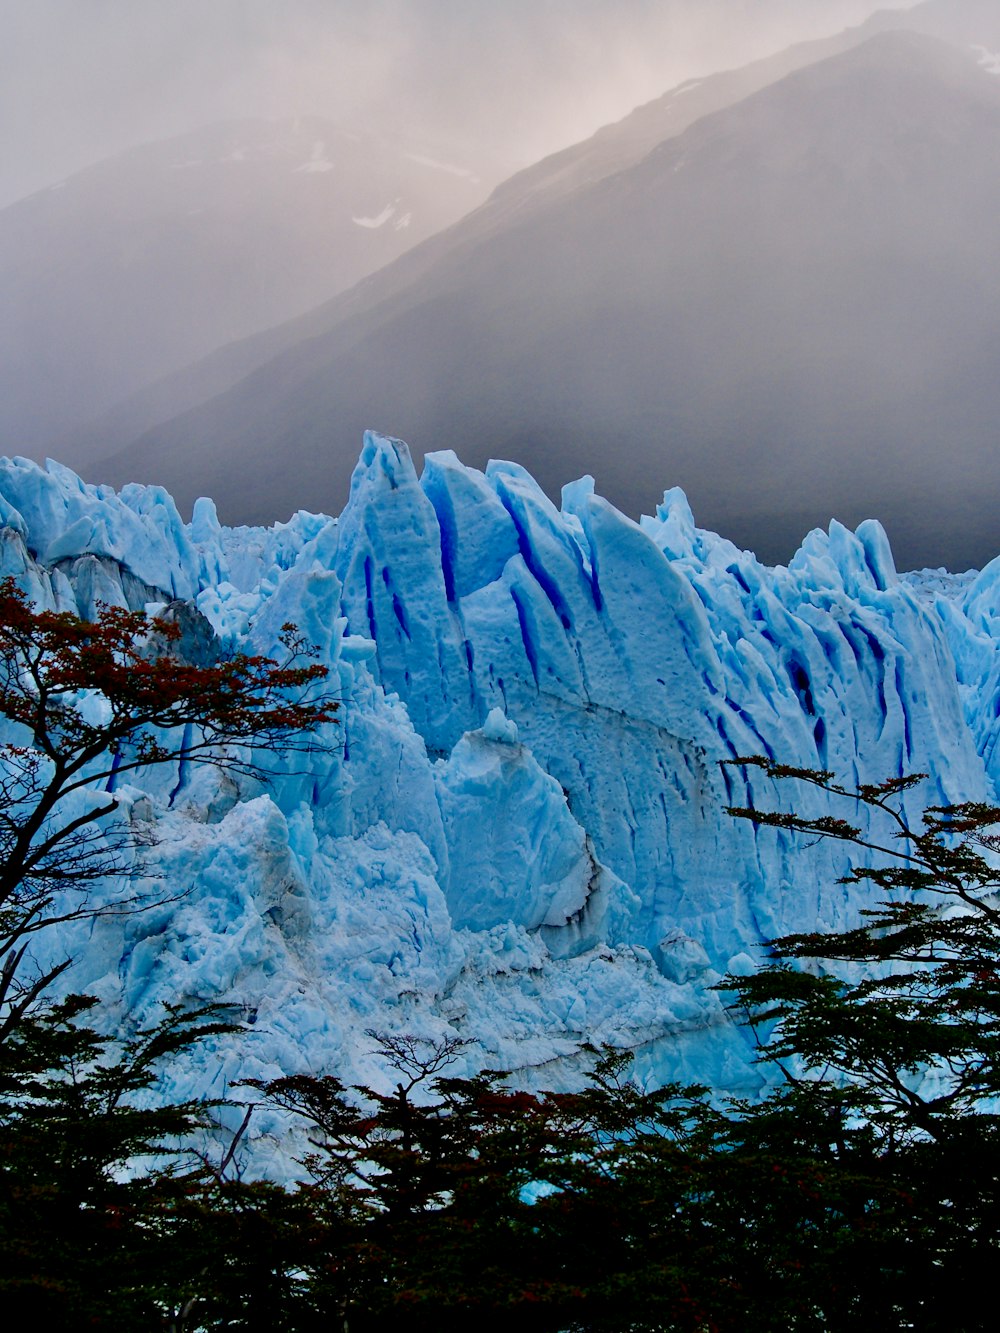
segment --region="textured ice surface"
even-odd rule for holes
[[[913,811],[948,800],[995,799],[1000,778],[1000,561],[973,576],[897,575],[880,525],[812,532],[788,567],[771,569],[696,525],[679,490],[638,526],[597,496],[587,478],[566,488],[559,511],[520,467],[502,462],[475,473],[449,453],[431,454],[419,479],[404,445],[369,434],[340,519],[302,513],[270,530],[222,528],[207,500],[186,525],[163,490],[91,488],[60,466],[0,463],[0,573],[14,575],[40,603],[91,613],[98,602],[141,607],[183,598],[199,608],[224,646],[275,652],[282,623],[294,621],[316,647],[344,708],[307,774],[278,758],[267,789],[204,769],[140,773],[118,793],[121,814],[148,840],[149,894],[168,886],[174,902],[46,941],[49,952],[75,951],[74,986],[98,994],[125,1020],[154,1018],[161,1001],[223,1001],[247,1026],[174,1073],[177,1091],[222,1092],[235,1078],[306,1069],[379,1080],[368,1029],[468,1037],[467,1063],[512,1066],[526,1084],[551,1085],[576,1077],[588,1042],[631,1046],[642,1079],[693,1078],[730,1088],[753,1087],[752,1050],[707,988],[723,971],[751,968],[763,939],[792,929],[844,925],[859,909],[858,889],[836,883],[848,864],[843,846],[804,847],[781,832],[732,821],[724,807],[777,801],[768,780],[718,765],[733,755],[767,753],[789,764],[834,769],[847,783],[923,771],[929,779],[907,797]],[[805,792],[797,807],[819,814],[821,796]]]

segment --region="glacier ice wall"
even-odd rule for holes
[[[590,1042],[629,1045],[644,1079],[691,1078],[734,1089],[753,1086],[752,1049],[708,988],[724,971],[750,968],[763,940],[794,929],[842,925],[860,908],[860,889],[837,883],[849,864],[843,846],[804,847],[781,832],[730,819],[725,806],[787,801],[759,772],[720,767],[719,760],[761,752],[792,765],[829,768],[851,783],[922,771],[928,780],[907,796],[914,814],[930,803],[996,798],[1000,779],[1000,560],[974,576],[898,575],[879,524],[812,532],[787,568],[768,569],[718,536],[698,530],[679,490],[637,525],[596,495],[587,478],[566,487],[558,510],[522,468],[503,462],[476,473],[450,453],[430,454],[418,479],[404,444],[368,434],[341,517],[301,514],[268,530],[222,528],[210,501],[200,501],[187,525],[162,489],[89,487],[57,463],[0,462],[0,576],[13,576],[41,604],[91,614],[99,602],[138,608],[182,600],[199,611],[222,645],[274,653],[282,623],[295,621],[328,668],[343,711],[307,774],[275,757],[268,787],[205,770],[149,770],[118,791],[119,815],[141,828],[151,892],[167,883],[171,900],[140,914],[49,934],[45,949],[75,954],[73,986],[99,995],[124,1022],[153,1017],[163,999],[223,1002],[246,1023],[174,1073],[178,1091],[222,1092],[234,1079],[306,1068],[377,1081],[370,1029],[468,1037],[468,1062],[516,1068],[524,1081],[552,1085],[575,1076]],[[822,794],[803,792],[798,809],[820,814]]]

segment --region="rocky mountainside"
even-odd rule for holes
[[[903,565],[980,565],[995,550],[996,522],[981,497],[998,489],[994,423],[1000,411],[1000,388],[990,368],[1000,329],[1000,273],[993,262],[993,222],[1000,205],[1000,81],[978,54],[903,30],[877,35],[839,55],[808,65],[728,109],[700,119],[629,167],[484,233],[462,226],[435,241],[431,267],[382,299],[365,299],[365,284],[346,297],[340,321],[297,341],[225,393],[148,433],[101,467],[100,478],[120,483],[133,477],[164,482],[186,506],[203,490],[215,494],[229,519],[258,522],[305,504],[334,508],[341,503],[355,438],[369,424],[407,435],[417,450],[448,445],[474,466],[500,456],[525,462],[552,495],[566,477],[589,471],[615,503],[635,514],[652,487],[682,484],[701,519],[769,560],[787,559],[806,529],[835,515],[852,524],[875,514],[885,522]],[[375,276],[368,290],[387,291],[385,274]]]
[[[204,360],[129,397],[97,421],[83,425],[60,442],[60,456],[72,463],[113,452],[139,438],[145,431],[221,393],[285,350],[351,321],[416,284],[441,261],[445,262],[575,189],[631,167],[659,144],[683,132],[700,118],[733,105],[797,69],[847,50],[876,33],[902,27],[942,38],[972,53],[990,69],[997,61],[991,53],[1000,49],[1000,18],[991,0],[928,0],[909,9],[879,11],[861,25],[825,39],[800,43],[750,65],[682,83],[586,140],[551,155],[500,184],[484,205],[457,224],[418,246],[347,293],[281,325],[222,348]]]
[[[39,456],[70,431],[133,392],[224,345],[298,314],[356,283],[482,202],[491,181],[417,143],[393,142],[317,119],[230,122],[123,153],[0,211],[0,450]]]

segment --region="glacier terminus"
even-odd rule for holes
[[[98,604],[155,610],[181,602],[191,651],[277,653],[281,626],[292,621],[314,647],[342,708],[310,761],[276,755],[267,786],[207,767],[152,768],[118,787],[116,817],[141,829],[142,874],[170,891],[150,910],[52,929],[37,947],[76,959],[67,984],[99,997],[123,1023],[155,1020],[162,1002],[219,1003],[243,1022],[239,1031],[206,1044],[168,1074],[167,1096],[222,1095],[240,1078],[334,1071],[347,1082],[381,1079],[370,1030],[467,1039],[467,1065],[511,1069],[526,1087],[572,1083],[602,1042],[631,1049],[640,1081],[688,1080],[748,1093],[760,1082],[751,1041],[710,988],[725,973],[751,970],[766,939],[795,930],[840,928],[858,917],[863,889],[838,883],[849,867],[849,849],[730,818],[727,806],[773,808],[786,799],[760,771],[720,765],[736,756],[765,755],[788,765],[827,769],[853,785],[916,772],[928,777],[904,797],[915,816],[929,804],[997,799],[1000,792],[1000,558],[976,574],[897,573],[884,532],[875,521],[811,532],[787,567],[770,567],[696,525],[682,492],[673,489],[638,525],[601,498],[587,478],[566,486],[558,509],[522,467],[497,461],[476,472],[450,452],[429,453],[419,478],[404,444],[369,432],[340,517],[302,513],[270,528],[222,528],[210,500],[199,500],[189,524],[159,487],[90,487],[58,463],[0,462],[1,567],[41,606],[92,616]],[[814,789],[798,809],[818,816],[829,798]]]

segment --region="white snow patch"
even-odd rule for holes
[[[359,226],[370,229],[376,229],[382,227],[395,213],[395,204],[390,204],[385,206],[381,212],[374,217],[352,217],[352,221]]]
[[[700,86],[704,81],[700,79],[695,79],[682,84],[673,91],[673,96],[677,97],[689,92]]]
[[[334,169],[334,164],[325,156],[325,141],[316,141],[313,146],[310,158],[307,162],[294,169],[296,173],[307,173],[312,174],[328,172]]]
[[[412,213],[408,211],[399,217],[394,224],[394,229],[398,231],[406,228],[410,226],[412,219]]]
[[[987,48],[976,45],[972,50],[979,52],[979,62],[981,66],[990,75],[1000,75],[1000,51],[987,51]]]
[[[238,147],[230,153],[220,159],[223,162],[242,162],[246,160],[247,154],[247,150],[242,147]]]
[[[479,178],[473,171],[423,155],[408,152],[404,155],[411,161],[467,180],[473,183],[479,183]]]
[[[971,49],[979,54],[979,65],[984,68],[987,73],[1000,75],[1000,52],[991,52],[984,46],[980,44],[973,44]]]

